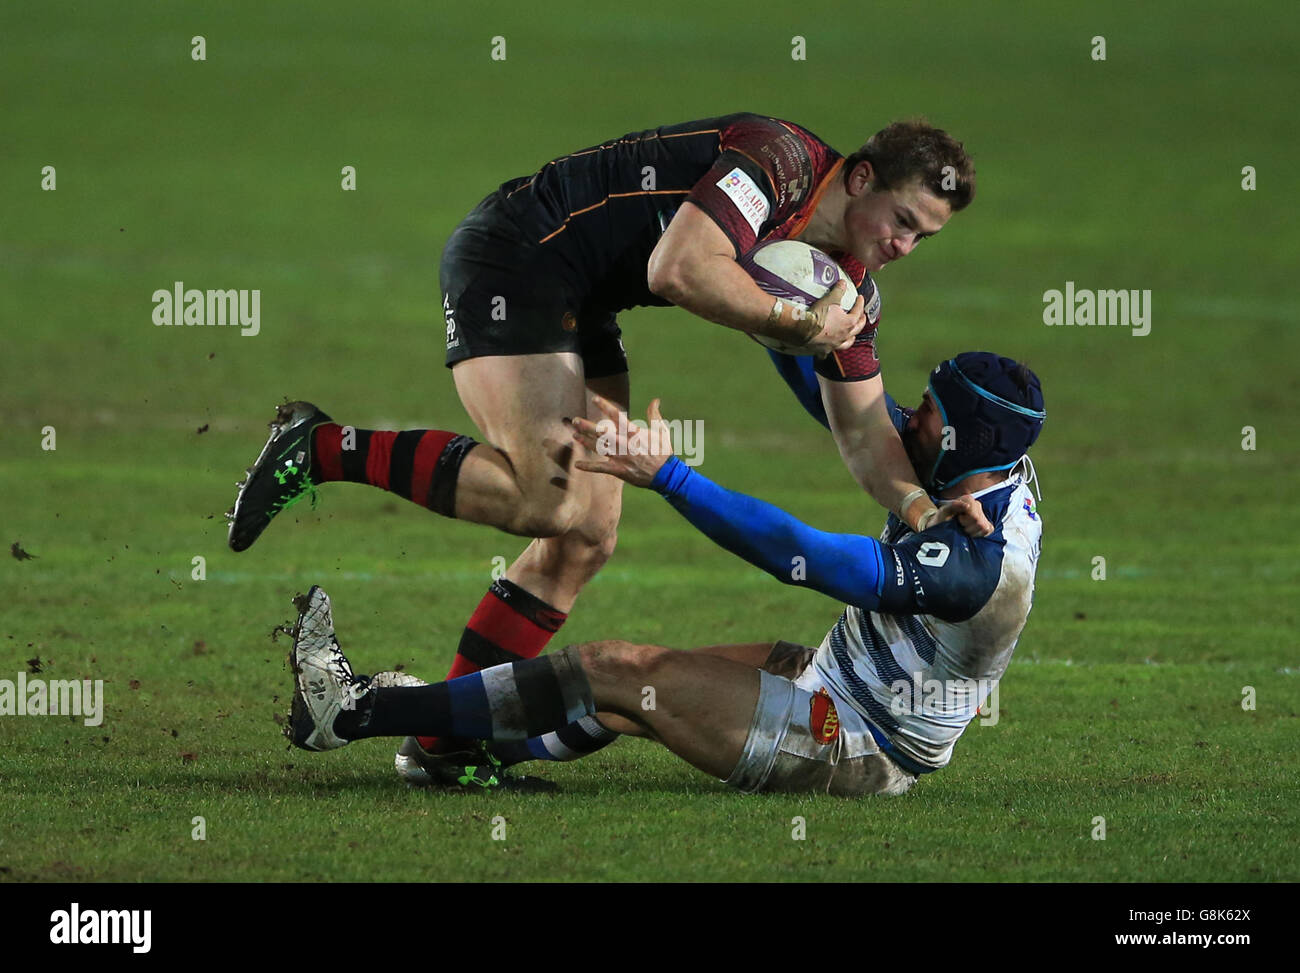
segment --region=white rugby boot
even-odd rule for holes
[[[284,732],[294,745],[306,750],[321,751],[339,748],[350,742],[334,733],[334,722],[341,712],[356,710],[358,702],[370,691],[370,677],[355,675],[335,636],[330,599],[319,586],[313,586],[307,594],[294,598],[300,614],[294,629],[290,663],[296,681],[289,723]]]

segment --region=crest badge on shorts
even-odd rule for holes
[[[840,725],[836,708],[827,691],[822,687],[812,698],[810,705],[810,724],[812,735],[817,742],[824,745],[832,743],[839,733]]]

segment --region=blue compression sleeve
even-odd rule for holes
[[[812,588],[843,602],[867,609],[877,608],[883,584],[884,562],[882,545],[872,537],[828,533],[811,528],[777,507],[760,500],[724,489],[673,456],[658,472],[651,485],[700,531],[722,546],[785,583]],[[797,572],[795,557],[802,558],[803,571]]]

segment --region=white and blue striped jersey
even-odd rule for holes
[[[880,748],[905,767],[918,773],[938,769],[949,763],[953,746],[1005,672],[1031,607],[1042,529],[1022,461],[1007,479],[974,495],[996,530],[986,538],[969,538],[953,519],[917,535],[892,514],[881,537],[885,557],[879,608],[870,610],[850,605],[822,642],[812,663],[828,688],[877,728]]]

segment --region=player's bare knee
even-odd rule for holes
[[[591,492],[578,489],[568,489],[551,508],[537,511],[537,523],[554,531],[533,536],[555,537],[564,536],[564,548],[576,557],[602,564],[613,555],[620,508],[593,503]]]
[[[617,517],[598,517],[586,516],[574,525],[565,538],[566,551],[571,551],[573,556],[596,569],[602,566],[613,556],[617,543]]]
[[[580,517],[581,510],[565,493],[550,486],[537,486],[530,488],[524,488],[505,528],[518,535],[539,538],[559,537],[571,532],[575,521]]]
[[[600,640],[569,647],[577,651],[585,670],[592,675],[602,674],[615,668],[618,664],[618,659],[623,647],[629,644],[618,640]]]
[[[591,677],[609,681],[620,682],[639,675],[646,661],[644,650],[650,648],[625,641],[612,639],[586,643],[577,647],[584,667]]]
[[[593,577],[613,555],[617,537],[613,532],[593,542],[579,533],[571,531],[556,537],[546,539],[539,552],[540,568],[556,575],[569,574],[578,571],[588,578]]]
[[[582,646],[584,666],[590,661],[592,668],[603,678],[612,680],[620,684],[637,687],[646,685],[660,669],[667,657],[671,655],[671,650],[658,646],[637,644],[621,640],[604,640]]]
[[[612,557],[617,545],[617,530],[611,530],[602,537],[594,547],[594,559],[598,559],[601,566]]]
[[[666,666],[670,665],[676,653],[672,650],[661,646],[649,645],[635,645],[629,654],[628,663],[634,673],[636,679],[642,687],[654,687],[662,681],[661,676]]]
[[[566,526],[555,510],[521,508],[514,511],[505,529],[512,533],[520,536],[538,538],[551,538],[560,536],[565,533]]]

